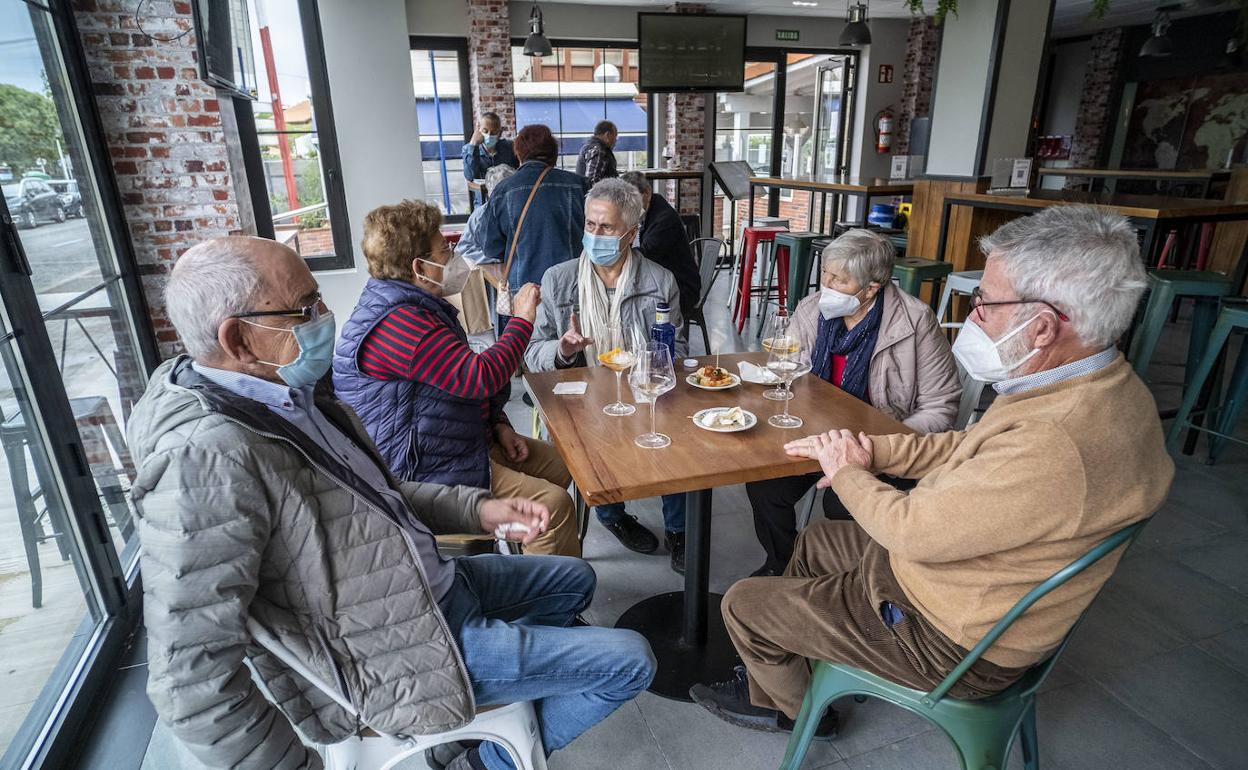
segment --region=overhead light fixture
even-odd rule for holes
[[[817,7],[819,2],[807,2],[803,0],[793,0],[792,4],[795,6],[804,7]]]
[[[526,40],[523,51],[526,56],[537,57],[551,56],[553,50],[551,44],[544,34],[543,27],[543,18],[539,7],[534,3],[530,16],[530,33]]]
[[[863,46],[872,44],[871,35],[867,22],[868,18],[868,6],[864,1],[848,4],[847,11],[847,24],[839,38],[838,44],[842,46]]]
[[[1173,44],[1167,33],[1171,24],[1169,10],[1179,7],[1174,5],[1160,6],[1152,24],[1152,36],[1144,43],[1139,52],[1139,56],[1144,58],[1155,57],[1167,57],[1173,55]]]

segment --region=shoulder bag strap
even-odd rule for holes
[[[519,236],[528,211],[541,182],[554,166],[547,166],[540,174],[533,186],[519,216],[506,262],[499,280],[499,288],[508,287],[510,269],[519,240]]]

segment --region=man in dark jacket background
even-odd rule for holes
[[[640,249],[645,256],[668,270],[674,275],[679,289],[682,318],[688,318],[690,312],[698,303],[701,287],[699,270],[688,241],[686,231],[678,213],[662,195],[652,193],[650,183],[641,172],[631,171],[625,173],[621,178],[638,189],[642,196],[644,213],[640,235]]]
[[[579,154],[576,169],[576,173],[587,178],[590,186],[605,178],[618,177],[617,162],[613,151],[618,138],[618,130],[615,124],[608,120],[602,120],[596,124],[593,135],[582,148]]]

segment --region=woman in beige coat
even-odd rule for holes
[[[890,241],[868,230],[849,230],[826,247],[822,258],[821,293],[804,298],[793,313],[792,328],[803,349],[811,351],[814,374],[922,433],[947,431],[954,425],[961,393],[960,377],[949,346],[929,305],[898,290],[890,281],[896,253]],[[767,561],[754,575],[781,575],[791,556],[796,536],[795,505],[822,475],[816,473],[747,484],[757,535],[767,554]],[[835,494],[829,491],[824,494],[824,515],[829,518],[851,518]],[[887,481],[903,489],[909,482],[886,477]]]

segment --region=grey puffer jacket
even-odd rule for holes
[[[194,371],[185,356],[159,366],[129,421],[129,439],[139,470],[131,495],[137,509],[149,657],[148,693],[161,717],[200,760],[213,767],[278,768],[321,767],[320,757],[304,748],[292,724],[311,742],[339,742],[366,725],[384,734],[427,734],[457,728],[473,717],[475,705],[466,668],[432,594],[405,529],[383,498],[299,431],[260,404],[222,390]],[[392,482],[410,503],[410,509],[435,533],[478,531],[477,511],[487,493],[473,488]],[[328,682],[338,683],[360,713],[362,725],[329,698],[253,643],[245,625],[250,614]],[[318,393],[317,404],[338,427],[376,454],[365,432],[347,409]],[[279,706],[274,708],[254,683],[243,660],[249,660]]]

